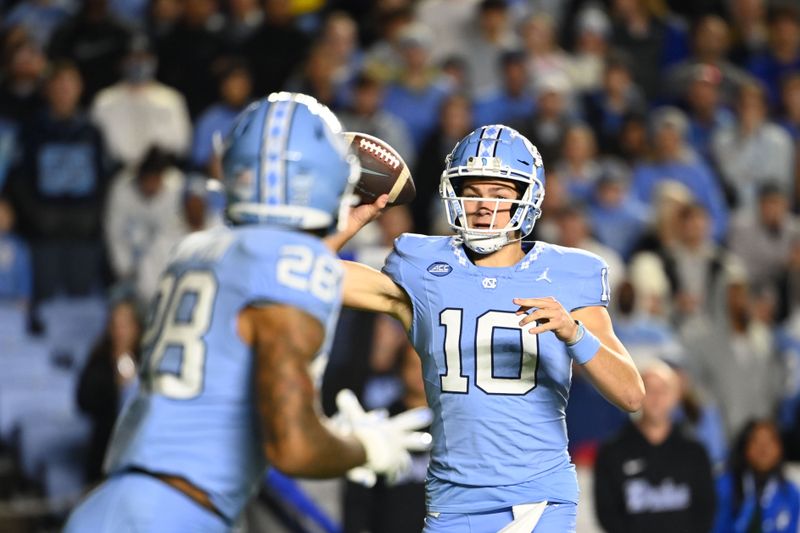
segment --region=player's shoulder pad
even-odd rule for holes
[[[394,242],[393,254],[412,264],[417,266],[426,261],[425,266],[429,263],[431,258],[439,257],[442,253],[451,251],[450,243],[451,237],[445,236],[429,236],[412,233],[404,233],[397,237]]]
[[[596,254],[586,250],[546,243],[548,252],[558,256],[557,262],[560,268],[568,273],[574,274],[580,276],[593,275],[609,267],[603,258]]]

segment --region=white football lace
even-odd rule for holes
[[[392,153],[383,147],[366,139],[360,139],[360,147],[364,150],[372,153],[394,168],[396,169],[400,164],[400,160]]]

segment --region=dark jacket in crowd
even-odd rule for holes
[[[595,504],[599,521],[607,533],[708,533],[712,526],[715,508],[714,484],[710,462],[702,445],[684,434],[680,428],[675,428],[662,444],[655,446],[649,443],[634,424],[629,422],[616,437],[602,445],[597,455],[594,486]]]

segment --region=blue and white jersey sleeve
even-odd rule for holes
[[[241,283],[248,296],[250,305],[284,304],[299,308],[317,318],[324,326],[332,313],[340,307],[341,298],[342,266],[334,255],[317,239],[310,236],[294,235],[289,238],[279,234],[273,235],[268,244],[258,232],[244,232],[237,253],[241,255],[241,261],[231,261],[229,264],[248,265],[247,271],[241,273]]]
[[[419,261],[425,260],[426,253],[423,249],[425,245],[431,238],[414,234],[403,234],[395,239],[393,250],[387,258],[382,271],[388,276],[407,293],[415,310],[422,304],[425,293],[424,280],[422,274],[424,268]]]
[[[571,272],[574,284],[574,298],[567,307],[571,311],[585,307],[598,306],[607,307],[610,299],[609,270],[607,263],[597,255],[579,250],[574,250],[564,256],[565,262],[568,261],[568,268]]]

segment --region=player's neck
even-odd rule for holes
[[[525,256],[525,252],[523,251],[519,241],[515,241],[492,253],[488,254],[478,254],[468,249],[468,254],[475,265],[485,267],[507,267],[515,265]]]

